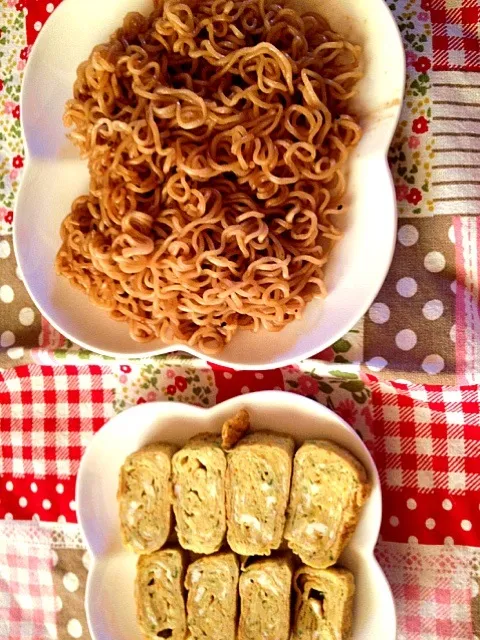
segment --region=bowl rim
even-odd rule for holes
[[[378,151],[378,156],[383,160],[382,164],[392,201],[393,229],[389,240],[388,253],[383,270],[377,274],[375,285],[357,308],[356,312],[351,315],[349,322],[339,326],[327,343],[304,349],[296,355],[277,359],[271,357],[268,361],[257,362],[251,359],[248,363],[222,357],[223,350],[216,354],[206,354],[186,344],[174,343],[157,348],[147,349],[143,351],[115,350],[94,346],[86,340],[77,338],[69,331],[63,329],[60,325],[37,299],[28,280],[23,275],[22,254],[16,221],[18,217],[17,211],[20,195],[26,188],[31,163],[28,138],[25,133],[25,101],[26,88],[33,82],[31,61],[35,56],[43,41],[48,39],[55,23],[64,13],[68,14],[71,5],[80,4],[83,0],[63,0],[52,13],[35,40],[26,65],[20,95],[20,122],[22,138],[24,145],[24,168],[14,204],[13,234],[13,246],[16,260],[22,274],[22,280],[30,297],[43,316],[61,335],[82,348],[108,358],[140,360],[174,352],[183,352],[193,357],[236,370],[268,370],[283,367],[312,357],[337,341],[361,320],[377,296],[388,273],[394,256],[398,218],[394,182],[388,163],[388,151],[401,115],[401,110],[405,94],[405,86],[403,82],[399,101],[394,118],[391,119],[390,136],[385,137],[383,152]],[[396,45],[401,56],[401,70],[403,79],[406,73],[406,59],[402,38],[394,16],[384,0],[372,0],[390,21],[397,38]]]

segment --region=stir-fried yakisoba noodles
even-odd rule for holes
[[[132,339],[146,342],[158,337],[168,343],[183,342],[213,354],[229,342],[238,328],[278,330],[301,315],[309,299],[325,295],[324,268],[332,245],[341,235],[334,221],[342,210],[346,161],[362,132],[347,108],[360,75],[360,49],[332,31],[326,21],[315,13],[298,14],[278,0],[268,5],[261,0],[164,0],[148,18],[131,12],[109,42],[95,47],[88,60],[79,66],[72,99],[67,104],[64,123],[73,130],[69,136],[88,160],[91,179],[89,194],[76,199],[62,226],[62,242],[55,268],[116,320],[128,322]]]

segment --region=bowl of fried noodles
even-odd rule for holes
[[[383,0],[163,0],[64,0],[41,31],[30,55],[22,90],[21,109],[27,160],[15,214],[14,241],[18,262],[30,295],[51,324],[75,343],[108,356],[143,357],[178,350],[235,368],[272,368],[316,354],[346,333],[368,309],[386,276],[393,253],[396,224],[395,196],[386,156],[402,105],[405,68],[403,50],[395,22]]]

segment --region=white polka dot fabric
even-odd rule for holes
[[[53,576],[56,598],[56,603],[58,639],[66,640],[77,639],[90,640],[84,609],[85,585],[90,560],[88,552],[82,549],[56,549]]]
[[[40,314],[33,304],[20,277],[20,273],[16,265],[11,236],[0,240],[0,367],[12,367],[27,361],[31,361],[29,350],[39,346],[39,337],[41,329],[41,318]]]
[[[454,380],[456,371],[455,346],[456,337],[455,324],[455,294],[456,289],[455,266],[454,228],[450,217],[433,217],[401,222],[398,229],[396,251],[391,268],[384,285],[368,312],[365,321],[364,348],[364,359],[367,369],[384,377],[420,381],[429,381],[433,378],[441,378],[442,382]]]

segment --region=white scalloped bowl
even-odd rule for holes
[[[280,391],[262,391],[230,399],[212,408],[205,409],[179,403],[161,402],[139,405],[122,412],[107,423],[92,439],[82,459],[78,475],[76,491],[78,520],[93,559],[88,576],[85,601],[88,623],[93,640],[140,640],[140,633],[136,624],[133,586],[137,556],[122,549],[116,495],[120,468],[127,456],[148,443],[164,441],[183,445],[188,438],[202,431],[219,432],[223,422],[241,408],[248,409],[255,429],[273,429],[292,435],[298,444],[309,438],[327,438],[350,450],[364,465],[372,482],[372,492],[363,510],[357,529],[340,559],[340,563],[354,573],[356,582],[353,640],[396,640],[395,608],[389,585],[374,555],[374,548],[378,537],[382,511],[380,483],[375,465],[367,449],[355,431],[328,408],[302,396]]]
[[[22,88],[21,109],[27,161],[17,201],[14,225],[14,244],[17,257],[28,291],[39,309],[55,328],[75,342],[98,353],[122,357],[141,357],[181,350],[202,358],[198,351],[178,344],[166,345],[159,340],[145,344],[136,342],[129,336],[127,324],[114,322],[105,312],[91,305],[83,294],[70,286],[66,279],[55,274],[54,260],[60,245],[59,228],[75,197],[89,190],[86,164],[67,140],[62,121],[65,102],[70,98],[77,65],[87,58],[93,46],[107,39],[128,11],[137,10],[147,13],[151,0],[64,0],[41,30],[30,56]],[[331,257],[326,276],[329,294],[326,300],[311,301],[302,320],[294,322],[278,333],[240,331],[223,351],[210,360],[233,368],[256,369],[273,368],[314,355],[346,333],[364,314],[380,289],[388,270],[393,253],[396,227],[396,201],[386,155],[399,116],[403,95],[405,70],[404,53],[398,30],[384,0],[291,0],[302,10],[317,10],[327,17],[335,29],[364,47],[365,75],[360,84],[356,106],[365,133],[351,159],[348,187],[349,213],[345,222],[345,234]]]

